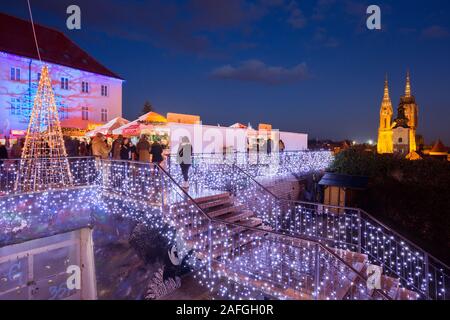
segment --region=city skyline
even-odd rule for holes
[[[277,129],[309,133],[309,138],[349,139],[364,142],[370,139],[376,141],[385,74],[388,74],[392,102],[395,110],[404,90],[406,71],[410,69],[412,90],[419,106],[420,121],[417,133],[423,135],[428,144],[439,138],[450,145],[450,129],[447,124],[450,112],[445,90],[450,83],[450,64],[447,58],[450,52],[448,15],[450,11],[450,5],[443,1],[433,1],[425,5],[406,1],[378,1],[382,15],[382,31],[370,31],[365,27],[367,2],[323,0],[305,2],[281,0],[267,0],[253,1],[235,0],[213,4],[209,1],[149,1],[145,4],[135,0],[118,10],[121,0],[88,2],[78,1],[82,14],[82,30],[67,30],[66,25],[68,1],[53,3],[32,2],[35,22],[60,30],[109,68],[125,79],[123,103],[123,115],[131,120],[140,113],[145,100],[150,100],[159,113],[175,112],[201,115],[205,124],[231,125],[236,122],[270,123]],[[13,3],[1,3],[0,11],[26,19],[28,15],[26,1]]]

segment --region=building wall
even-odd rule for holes
[[[285,132],[280,131],[279,135],[280,139],[284,142],[286,148],[285,151],[296,151],[307,150],[308,148],[308,135],[303,133]]]
[[[410,146],[409,142],[410,134],[410,130],[407,128],[399,127],[393,129],[393,138],[394,152],[400,153],[406,155],[410,152]]]
[[[194,153],[221,153],[225,148],[229,151],[247,152],[247,138],[252,141],[257,139],[253,134],[250,138],[247,129],[214,126],[202,125],[196,125],[176,123],[169,123],[171,152],[175,153],[178,149],[179,144],[183,136],[188,136],[193,146]],[[294,133],[288,132],[280,132],[273,130],[270,135],[271,139],[275,142],[282,139],[286,147],[285,151],[292,151],[307,150],[308,146],[307,143],[308,138],[307,134]],[[279,149],[276,145],[274,151]],[[266,135],[261,133],[261,137]]]
[[[93,125],[105,123],[114,118],[122,115],[122,80],[108,77],[63,66],[48,63],[56,103],[60,112],[61,127],[87,129]],[[26,130],[31,112],[34,97],[38,84],[38,75],[43,64],[39,61],[0,52],[0,136],[5,137],[11,137],[11,130]],[[11,80],[11,68],[18,68],[20,72],[20,81]],[[61,88],[61,77],[68,78],[68,89]],[[82,93],[82,81],[89,83],[89,93]],[[82,107],[87,107],[87,120],[82,120]],[[102,85],[107,87],[107,96],[102,96]],[[102,117],[102,109],[106,109],[106,119]]]

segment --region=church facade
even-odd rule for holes
[[[397,153],[410,157],[417,151],[416,132],[418,125],[418,106],[411,92],[411,82],[409,72],[406,79],[405,94],[401,97],[397,110],[397,117],[394,119],[392,104],[389,94],[389,87],[387,78],[385,81],[383,98],[380,110],[380,121],[378,133],[378,137],[377,150],[379,154],[388,154]]]

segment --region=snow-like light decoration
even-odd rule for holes
[[[64,143],[57,109],[49,75],[48,67],[44,66],[41,71],[41,76],[32,111],[19,167],[16,185],[16,189],[21,192],[39,191],[57,188],[66,187],[72,185],[72,179]]]
[[[69,162],[75,187],[36,194],[22,194],[15,192],[9,179],[14,180],[14,162],[4,162],[0,168],[0,185],[5,195],[0,198],[0,229],[4,238],[33,231],[36,220],[45,221],[60,217],[63,211],[55,208],[74,208],[72,215],[77,211],[96,206],[109,214],[133,220],[159,230],[169,240],[174,240],[174,229],[184,242],[188,252],[187,260],[200,283],[208,288],[213,297],[233,299],[261,299],[265,297],[283,299],[382,299],[386,297],[408,299],[448,299],[449,272],[447,268],[374,220],[360,210],[340,209],[319,205],[279,200],[254,181],[252,177],[234,165],[195,161],[190,172],[191,190],[215,190],[228,192],[234,196],[235,204],[243,206],[244,210],[250,210],[263,221],[262,226],[252,229],[240,223],[235,224],[209,218],[163,170],[152,165],[133,162],[103,161],[96,164],[94,159],[74,159]],[[390,276],[393,286],[383,282],[384,296],[367,288],[364,272],[368,262],[383,266],[385,276]],[[178,166],[170,166],[170,173],[176,179],[180,178]],[[68,195],[60,196],[59,191]]]

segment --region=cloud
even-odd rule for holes
[[[450,32],[446,28],[436,25],[434,25],[424,29],[421,34],[422,37],[428,39],[439,39],[446,38],[450,36]]]
[[[314,8],[314,12],[312,16],[312,20],[320,21],[324,20],[329,11],[332,7],[335,4],[336,0],[318,0],[315,7]]]
[[[306,26],[307,21],[303,13],[300,9],[297,2],[293,0],[288,4],[287,9],[289,13],[289,18],[288,16],[287,22],[295,29],[300,29]]]
[[[273,85],[277,85],[293,83],[303,81],[309,78],[309,72],[306,63],[299,64],[291,68],[287,68],[279,66],[269,66],[259,60],[254,59],[242,62],[239,66],[226,65],[215,69],[210,74],[211,78],[218,79],[236,80],[250,82],[254,82]]]
[[[324,28],[317,28],[314,34],[314,41],[321,46],[330,48],[334,48],[339,46],[340,44],[338,40],[335,37],[329,36],[327,30]]]

